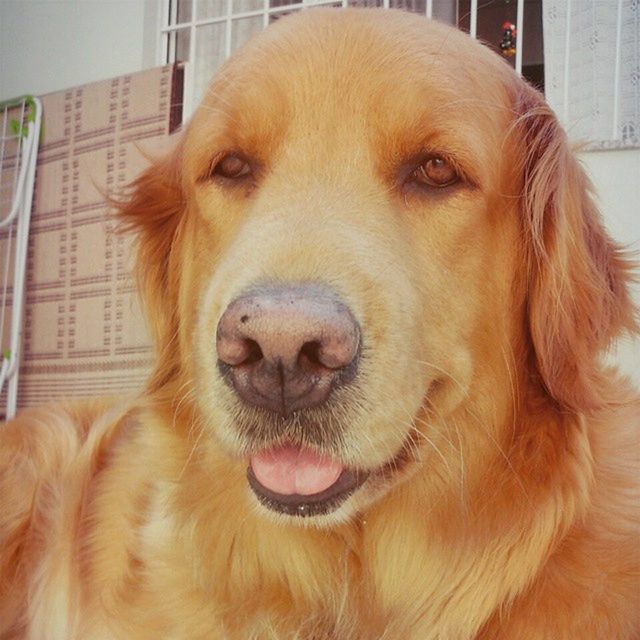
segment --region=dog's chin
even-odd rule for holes
[[[328,509],[315,513],[308,511],[303,514],[299,512],[294,514],[281,510],[273,503],[265,501],[257,495],[253,488],[249,489],[256,513],[259,517],[282,526],[321,529],[329,529],[351,522],[361,514],[366,507],[377,499],[383,492],[377,490],[372,498],[370,494],[370,485],[371,479],[368,479],[358,488],[339,502],[334,502]]]

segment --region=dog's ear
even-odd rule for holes
[[[182,143],[179,142],[175,149],[165,156],[156,160],[131,184],[123,197],[114,201],[123,232],[130,231],[137,235],[137,256],[135,272],[148,324],[158,350],[165,351],[169,345],[176,343],[178,286],[177,269],[171,269],[172,255],[185,203],[182,186],[181,171]],[[167,353],[162,357],[167,360]]]
[[[631,265],[607,234],[591,193],[591,185],[570,147],[565,134],[554,114],[537,91],[523,83],[517,99],[517,129],[524,146],[522,156],[522,213],[529,273],[528,290],[528,323],[537,369],[548,392],[561,406],[574,411],[588,411],[605,404],[599,357],[622,330],[637,330],[635,314],[627,284],[631,276]]]

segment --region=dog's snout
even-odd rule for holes
[[[217,332],[217,352],[222,373],[245,402],[287,415],[294,411],[321,404],[328,398],[333,389],[350,381],[356,372],[360,346],[360,329],[353,315],[345,303],[330,288],[316,284],[302,284],[287,286],[266,286],[257,288],[233,301],[224,312],[219,322]]]

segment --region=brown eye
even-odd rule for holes
[[[211,173],[212,176],[218,176],[230,179],[237,179],[242,178],[251,173],[251,169],[248,163],[239,156],[231,154],[224,157],[215,165]]]
[[[446,160],[439,156],[432,156],[423,162],[412,174],[413,178],[419,183],[428,186],[442,188],[450,185],[458,181],[459,177],[454,167]]]

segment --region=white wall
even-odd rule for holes
[[[145,0],[0,0],[0,100],[28,93],[39,95],[86,83],[141,70],[155,64],[156,2]]]
[[[580,158],[596,187],[601,210],[607,227],[614,238],[625,247],[636,252],[635,261],[640,260],[640,149],[628,149],[630,150],[598,151],[580,153]],[[636,384],[640,387],[640,339],[631,340],[627,338],[622,340],[613,354],[613,359],[618,362],[625,371],[631,375]],[[636,283],[633,288],[634,298],[640,309],[640,284]]]

